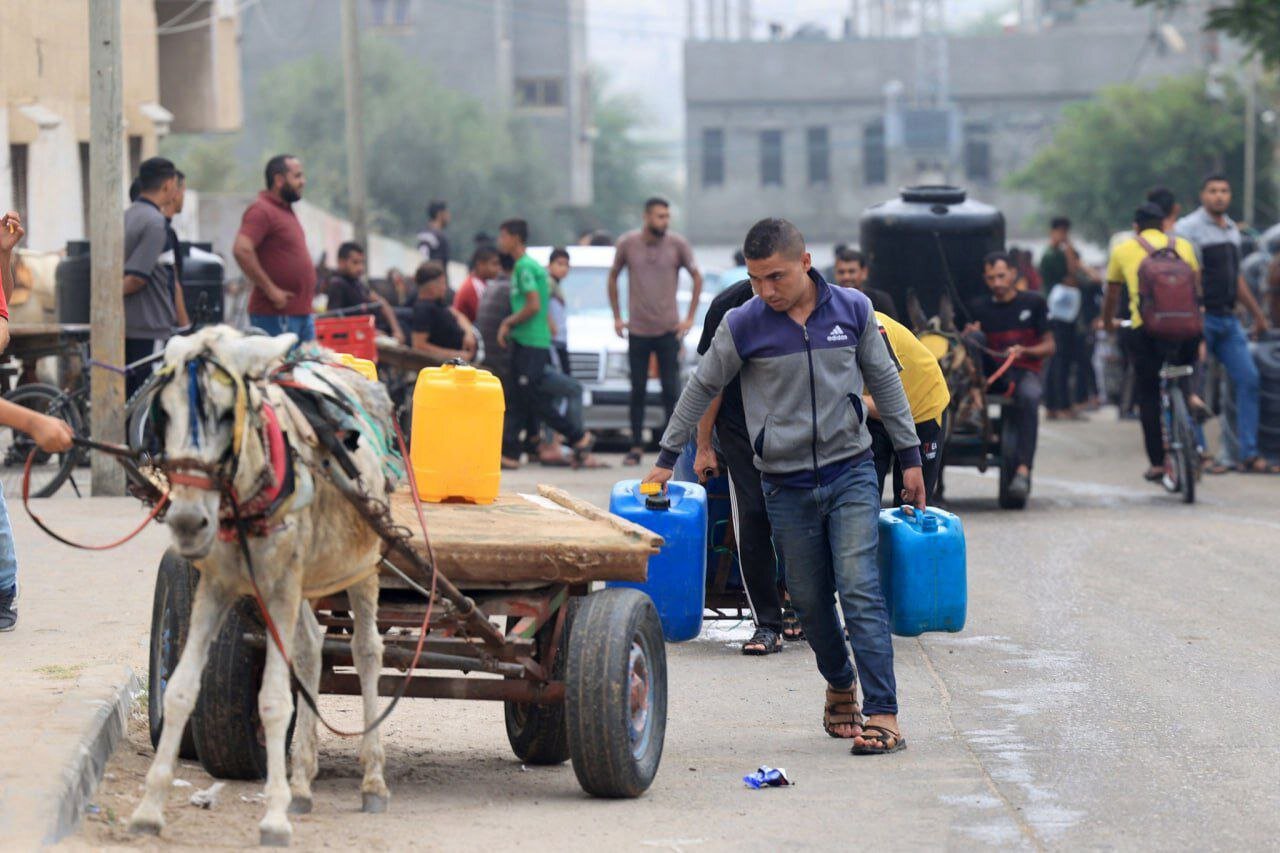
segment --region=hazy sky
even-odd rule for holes
[[[588,47],[591,64],[607,73],[612,91],[633,93],[643,99],[651,120],[650,132],[658,136],[677,138],[682,134],[683,118],[682,42],[685,36],[687,9],[686,0],[646,0],[641,5],[632,0],[588,0]],[[850,7],[848,0],[753,0],[753,14],[760,32],[767,21],[780,21],[790,30],[803,23],[813,22],[825,26],[832,34],[838,34]],[[960,25],[993,9],[1012,9],[1016,0],[947,0],[948,25]],[[700,26],[704,26],[706,0],[696,0]],[[731,0],[731,18],[736,14],[737,0]]]

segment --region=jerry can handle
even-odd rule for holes
[[[899,516],[924,532],[935,532],[939,526],[938,517],[927,508],[919,512],[913,507],[905,505],[898,508]]]

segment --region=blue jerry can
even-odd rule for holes
[[[696,483],[669,482],[666,494],[643,495],[638,479],[616,483],[611,495],[610,512],[661,535],[664,540],[661,552],[649,558],[647,582],[643,583],[609,582],[607,587],[630,587],[645,591],[653,601],[658,612],[666,640],[672,643],[696,638],[701,631],[705,599],[707,500],[705,489]]]
[[[917,636],[925,632],[959,632],[964,626],[967,606],[966,551],[962,522],[956,515],[934,508],[910,514],[899,508],[882,510],[879,519],[879,566],[882,589],[886,601],[892,633],[902,636]]]

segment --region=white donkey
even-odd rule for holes
[[[145,795],[131,817],[130,830],[157,835],[163,827],[163,805],[169,792],[182,733],[195,704],[209,647],[230,607],[254,591],[220,485],[231,486],[244,512],[258,512],[249,544],[256,581],[302,683],[315,697],[320,676],[322,631],[306,599],[346,589],[354,616],[353,654],[361,685],[366,726],[375,719],[383,646],[376,624],[380,539],[326,476],[314,475],[326,454],[307,420],[281,388],[265,378],[296,343],[296,336],[248,337],[222,325],[168,341],[163,368],[169,379],[159,392],[157,426],[161,432],[171,491],[166,519],[175,549],[201,571],[185,647],[164,695],[164,729],[147,777]],[[269,638],[259,704],[267,751],[266,813],[259,826],[262,845],[287,846],[293,833],[286,812],[305,813],[311,810],[311,783],[317,771],[316,717],[299,697],[292,779],[286,779],[286,733],[293,707],[287,662]],[[365,421],[358,442],[347,441],[363,494],[385,499],[395,477],[385,438],[393,411],[384,388],[340,366],[309,361],[293,370],[294,380],[346,402]],[[383,775],[384,753],[377,730],[365,734],[361,746],[363,811],[383,812],[390,797]],[[285,436],[298,461],[287,471],[281,450]],[[286,500],[275,500],[285,479],[291,479],[291,494]],[[344,477],[338,465],[330,465],[331,476]]]

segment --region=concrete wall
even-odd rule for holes
[[[687,202],[690,238],[703,243],[737,242],[756,219],[773,214],[792,218],[812,241],[856,241],[860,216],[865,207],[895,195],[900,184],[943,179],[968,187],[972,196],[1002,208],[1014,236],[1042,231],[1034,198],[1005,189],[1004,180],[1023,165],[1048,141],[1065,105],[1092,97],[1105,85],[1196,71],[1207,58],[1194,16],[1176,18],[1190,48],[1179,55],[1149,44],[1146,14],[1116,17],[1125,26],[1099,27],[1097,15],[1084,16],[1089,26],[1063,26],[1047,31],[949,39],[950,88],[959,123],[987,125],[991,168],[990,180],[972,181],[965,175],[962,155],[947,175],[921,168],[906,152],[888,149],[890,177],[883,185],[868,186],[863,173],[865,128],[886,118],[886,89],[899,83],[904,100],[911,98],[915,72],[914,41],[901,39],[755,42],[688,42],[685,57]],[[808,127],[827,127],[830,140],[830,182],[809,186],[805,137]],[[779,129],[783,135],[784,180],[781,186],[761,186],[760,132]],[[703,184],[703,130],[720,127],[725,132],[725,179],[721,186]]]
[[[55,251],[86,234],[84,188],[87,184],[80,145],[89,141],[88,5],[84,0],[50,0],[43,2],[0,2],[0,53],[5,65],[0,81],[0,136],[8,143],[0,145],[0,208],[15,208],[13,166],[10,162],[10,145],[26,145],[26,246],[37,251]],[[126,176],[129,172],[131,143],[141,159],[156,154],[158,136],[168,131],[159,82],[162,73],[184,84],[199,80],[198,71],[210,68],[216,55],[188,57],[177,71],[161,65],[159,40],[178,37],[157,34],[157,0],[122,0],[123,65],[122,76]],[[234,71],[234,3],[229,16],[219,19],[216,58],[226,75]],[[221,130],[239,115],[224,99],[212,112],[220,116]],[[167,0],[158,0],[165,20],[170,16]],[[176,124],[181,111],[169,108]],[[220,78],[210,72],[205,75],[216,82]],[[119,188],[123,199],[128,187]]]
[[[237,45],[239,24],[234,5],[218,0],[200,0],[202,7],[187,15],[192,0],[155,0],[160,21],[177,20],[167,33],[158,39],[160,64],[165,70],[159,81],[161,102],[174,114],[171,130],[176,132],[232,131],[242,125],[242,106],[239,51]]]

